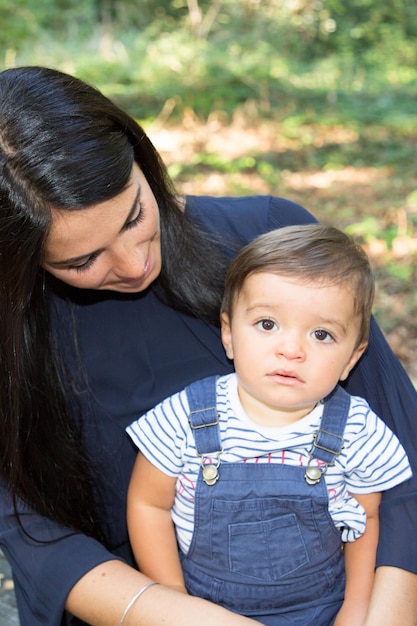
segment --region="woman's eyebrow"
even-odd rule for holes
[[[80,256],[58,261],[50,261],[49,264],[57,267],[62,266],[71,265],[79,262],[89,258],[94,255],[97,255],[101,250],[96,250],[91,252],[86,253]],[[119,232],[121,233],[126,227],[132,219],[136,211],[140,196],[141,192],[141,187],[142,186],[138,185],[138,189],[128,214]]]

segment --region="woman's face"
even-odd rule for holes
[[[65,283],[79,288],[114,291],[128,293],[141,292],[157,278],[161,270],[160,228],[159,211],[155,198],[140,168],[135,164],[132,169],[130,180],[125,190],[116,197],[88,208],[79,210],[53,210],[52,224],[46,243],[42,265],[48,272]]]

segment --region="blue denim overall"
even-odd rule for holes
[[[195,528],[188,555],[181,555],[186,586],[190,594],[208,599],[233,611],[252,618],[268,626],[331,626],[343,600],[345,577],[340,532],[335,526],[328,510],[328,495],[323,473],[343,447],[343,434],[350,402],[348,394],[339,387],[326,399],[320,428],[315,435],[310,455],[325,462],[318,471],[317,463],[306,468],[280,464],[234,463],[221,463],[220,431],[216,409],[216,377],[210,377],[189,386],[187,392],[190,408],[190,420],[198,452],[202,459],[202,466],[196,487],[195,506]]]

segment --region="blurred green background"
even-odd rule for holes
[[[270,193],[299,201],[320,219],[346,229],[357,237],[370,254],[378,280],[375,313],[393,348],[413,378],[417,381],[417,179],[416,160],[417,138],[417,2],[407,0],[84,0],[0,0],[0,68],[23,65],[46,65],[70,72],[99,87],[143,124],[162,155],[181,193],[233,194]]]

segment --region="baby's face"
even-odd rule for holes
[[[266,425],[283,425],[296,421],[305,415],[323,398],[329,394],[340,380],[346,377],[365,349],[367,345],[356,346],[359,330],[359,320],[354,311],[353,295],[349,287],[319,283],[306,283],[300,280],[266,272],[251,274],[246,280],[234,303],[231,321],[225,313],[222,319],[222,338],[228,356],[233,359],[239,382],[239,394],[243,407],[252,419]]]

